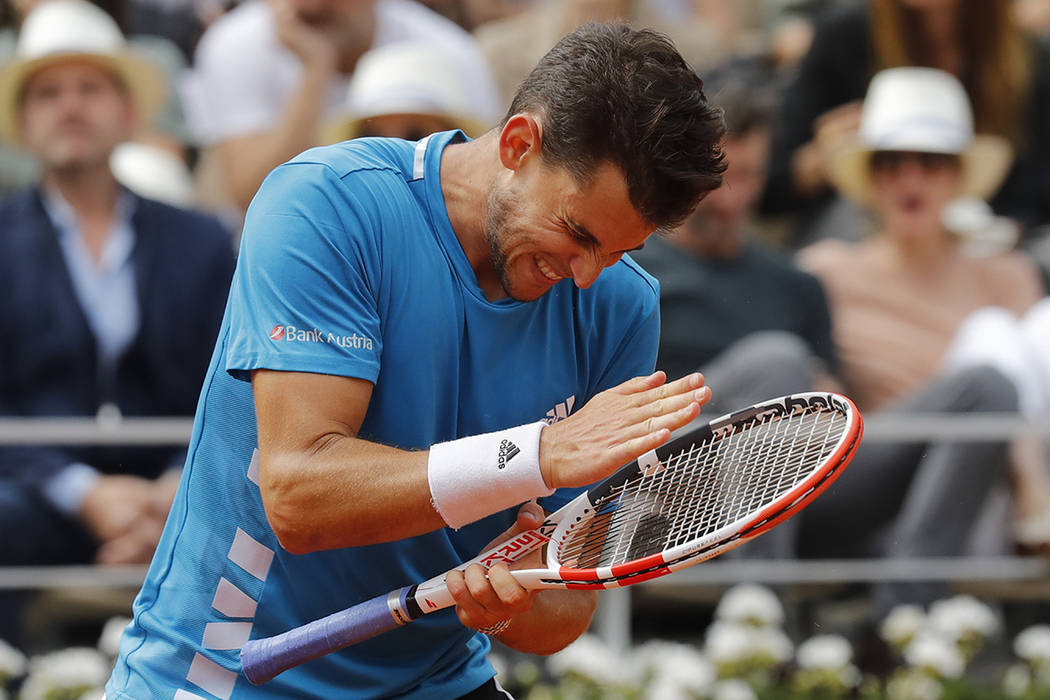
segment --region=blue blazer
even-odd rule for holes
[[[137,237],[132,257],[137,280],[140,315],[140,330],[110,376],[102,376],[98,366],[95,338],[77,298],[58,241],[58,235],[44,209],[39,188],[33,187],[0,202],[0,416],[95,416],[101,404],[114,402],[125,416],[192,416],[219,328],[234,267],[232,237],[214,217],[135,196],[135,205],[131,223]],[[185,451],[182,447],[24,447],[0,445],[0,476],[38,485],[72,462],[85,462],[104,472],[156,477]]]

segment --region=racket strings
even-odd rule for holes
[[[824,463],[842,435],[846,417],[837,411],[808,409],[780,417],[757,416],[735,431],[713,436],[666,458],[661,465],[615,488],[596,507],[592,520],[573,531],[560,547],[557,559],[564,565],[583,569],[610,566],[646,557],[703,538],[772,503]]]

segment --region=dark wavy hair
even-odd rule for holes
[[[610,162],[623,172],[632,205],[648,223],[662,228],[680,224],[706,193],[720,186],[726,163],[720,146],[726,131],[722,111],[707,101],[700,77],[691,69],[666,36],[651,30],[635,30],[622,22],[585,24],[564,37],[543,57],[518,88],[503,123],[514,114],[527,112],[539,115],[543,127],[541,151],[547,162],[566,168],[581,182],[587,182],[601,163]]]

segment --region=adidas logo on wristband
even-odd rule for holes
[[[504,439],[500,443],[499,448],[497,466],[498,469],[504,469],[507,463],[520,452],[519,448],[511,441]]]

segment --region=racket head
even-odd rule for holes
[[[854,455],[863,433],[863,419],[850,398],[830,392],[807,392],[780,397],[718,418],[679,435],[591,488],[570,513],[563,514],[547,548],[547,568],[557,572],[561,584],[571,588],[610,588],[648,580],[710,558],[763,533],[802,510],[838,477]]]

